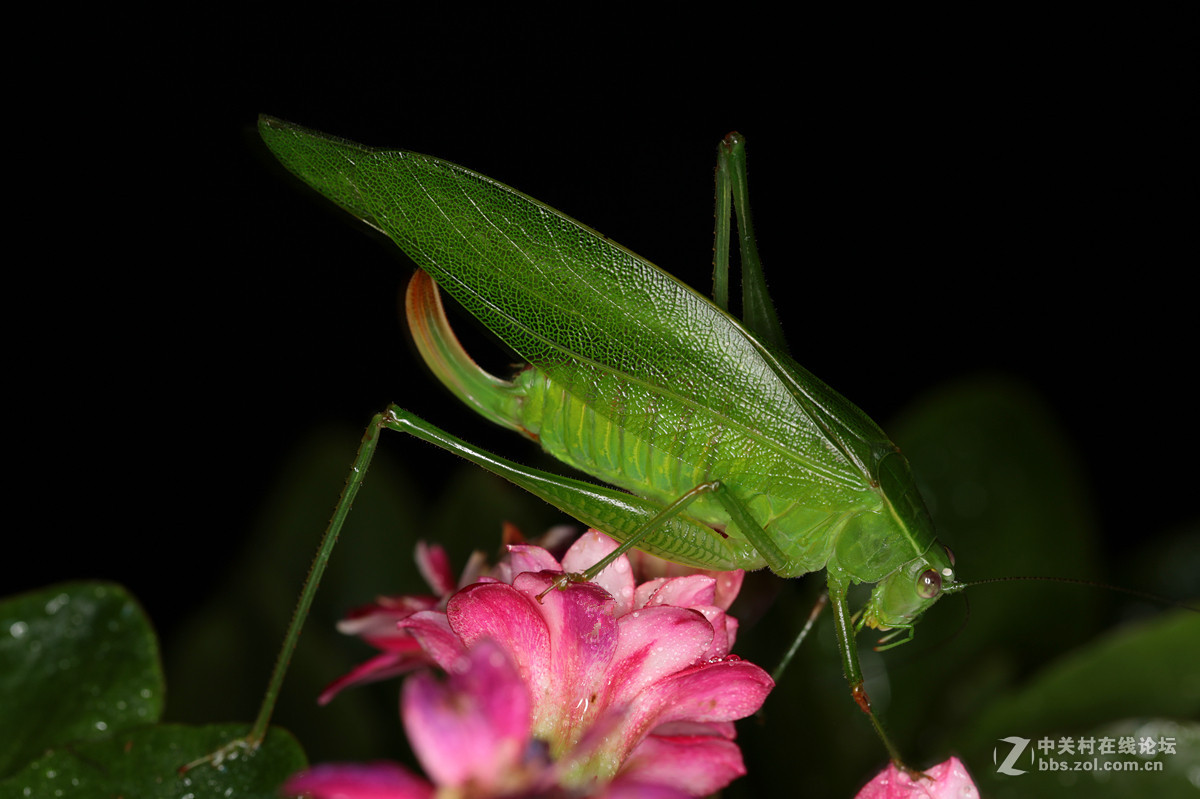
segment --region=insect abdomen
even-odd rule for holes
[[[671,405],[639,383],[580,366],[573,380],[551,379],[542,369],[528,368],[514,378],[520,426],[536,436],[545,451],[576,469],[665,506],[705,481],[722,480],[749,507],[752,514],[788,554],[796,575],[823,568],[834,546],[836,534],[848,517],[862,510],[862,494],[803,480],[770,446],[724,422],[707,409]],[[725,531],[731,522],[715,498],[703,495],[688,507],[687,515]],[[735,528],[727,532],[740,537]]]

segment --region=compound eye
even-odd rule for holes
[[[941,587],[941,577],[937,571],[933,569],[927,569],[919,575],[916,585],[916,590],[919,596],[925,599],[932,599],[940,593]]]

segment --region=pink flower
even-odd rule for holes
[[[891,763],[858,793],[857,799],[979,799],[979,793],[964,765],[955,756],[925,771],[927,779],[921,778],[915,780]]]
[[[408,595],[396,597],[379,597],[375,603],[355,609],[337,625],[341,632],[359,636],[383,652],[331,683],[318,698],[319,705],[327,704],[342,690],[350,685],[371,682],[401,675],[432,662],[424,652],[415,638],[397,628],[400,622],[417,612],[442,607],[456,588],[445,550],[419,541],[415,559],[422,575],[433,590],[435,595]]]
[[[568,551],[561,564],[543,548],[527,545],[510,546],[508,559],[489,575],[447,598],[444,611],[428,604],[390,600],[356,616],[357,630],[385,652],[334,686],[395,673],[424,660],[441,666],[450,676],[440,683],[427,672],[417,673],[404,684],[401,714],[412,745],[432,784],[387,765],[317,767],[290,780],[286,789],[319,797],[425,797],[445,788],[455,796],[600,795],[615,797],[705,796],[745,773],[732,722],[758,710],[774,683],[761,668],[730,655],[737,622],[725,612],[740,586],[741,573],[660,578],[638,585],[626,558],[618,559],[592,582],[550,590],[558,573],[585,569],[616,547],[609,538],[590,531]],[[387,632],[378,623],[390,617],[402,634]]]

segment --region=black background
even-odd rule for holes
[[[521,457],[525,450],[459,410],[417,367],[395,308],[410,269],[403,258],[309,195],[272,163],[252,129],[260,112],[363,142],[427,152],[483,172],[561,209],[701,288],[710,280],[714,144],[731,129],[747,135],[759,242],[795,358],[884,423],[911,399],[954,376],[987,370],[1017,376],[1046,398],[1084,458],[1112,565],[1132,542],[1195,523],[1196,64],[1177,19],[776,19],[683,12],[658,18],[575,12],[521,18],[498,11],[326,11],[312,20],[283,18],[275,11],[72,21],[69,35],[48,35],[21,73],[6,131],[10,170],[9,394],[14,402],[6,593],[66,578],[105,577],[130,585],[165,635],[219,586],[298,441],[317,428],[346,431],[346,465],[369,415],[395,400],[478,442]],[[433,487],[447,458],[433,455],[422,464],[422,479]],[[306,531],[295,546],[313,547],[315,532]]]

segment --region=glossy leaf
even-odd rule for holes
[[[995,739],[1019,729],[1034,733],[1071,727],[1087,727],[1124,718],[1155,717],[1200,718],[1200,681],[1197,670],[1200,659],[1200,613],[1179,610],[1140,624],[1129,624],[1051,663],[1019,690],[997,698],[975,725],[976,741],[962,740],[962,747],[978,741],[988,745]]]
[[[105,583],[69,583],[0,601],[0,758],[0,776],[9,774],[52,745],[102,739],[118,730],[157,721],[163,709],[164,684],[157,643],[145,613],[121,586]]]
[[[183,797],[220,797],[224,799],[277,799],[279,786],[289,776],[307,764],[297,741],[287,732],[273,728],[257,752],[230,757],[218,766],[203,763],[182,774],[179,766],[202,757],[248,731],[248,725],[215,725],[198,728],[180,725],[157,725],[130,729],[104,739],[54,748],[0,784],[0,795],[7,797],[73,796],[90,797],[137,797],[141,799],[179,799]]]

